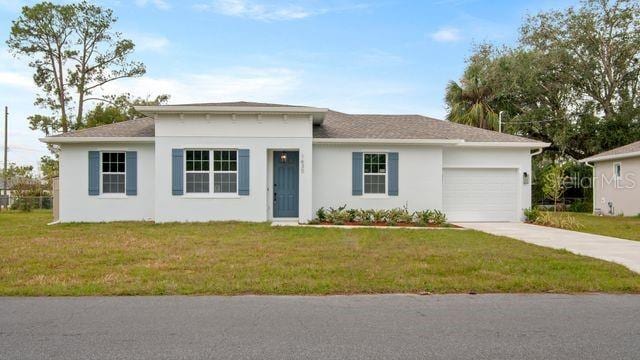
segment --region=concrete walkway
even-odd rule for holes
[[[617,263],[623,265],[636,272],[640,272],[640,241],[636,241],[566,230],[523,223],[460,223],[456,225],[496,235],[509,237],[537,245],[558,249],[564,249],[574,253]]]

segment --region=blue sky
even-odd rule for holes
[[[525,16],[543,10],[566,8],[577,1],[441,0],[426,1],[362,0],[296,0],[282,1],[260,0],[141,0],[127,1],[105,0],[96,2],[113,9],[119,19],[116,29],[135,42],[138,47],[133,57],[146,63],[148,73],[142,78],[113,83],[102,90],[106,93],[129,92],[139,96],[154,96],[160,93],[170,93],[173,103],[239,100],[276,102],[326,107],[341,111],[359,113],[416,113],[443,118],[446,112],[443,99],[446,82],[459,77],[474,44],[486,41],[498,44],[512,44],[517,41],[519,25]],[[9,158],[11,162],[36,165],[39,157],[47,153],[46,147],[36,140],[43,135],[28,128],[26,117],[42,111],[32,105],[36,92],[26,60],[12,58],[5,46],[12,20],[18,16],[21,6],[32,2],[0,0],[0,105],[10,107]]]

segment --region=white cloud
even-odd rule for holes
[[[271,6],[246,0],[215,0],[207,4],[199,4],[194,7],[202,11],[212,11],[223,15],[241,17],[259,20],[269,21],[301,19],[313,15],[313,12],[307,10],[300,6],[292,5],[277,6],[275,5]]]
[[[170,4],[164,0],[135,0],[136,5],[140,7],[144,7],[148,5],[151,5],[161,10],[167,10],[171,8]]]
[[[239,100],[258,101],[273,101],[284,99],[298,91],[301,85],[299,73],[288,68],[258,68],[235,67],[218,69],[207,73],[193,73],[177,75],[169,78],[146,76],[142,78],[128,79],[108,84],[103,89],[104,94],[116,94],[127,92],[142,97],[153,96],[164,93],[171,95],[171,103],[205,102]]]
[[[438,42],[456,42],[462,39],[459,29],[452,27],[442,27],[435,32],[430,35],[432,39]]]
[[[353,3],[350,1],[325,1],[319,2],[322,6],[317,6],[318,2],[298,0],[289,1],[286,4],[281,1],[272,2],[265,0],[211,0],[211,1],[194,5],[193,8],[199,11],[209,11],[228,16],[232,16],[264,21],[274,21],[295,20],[328,13],[333,12],[339,12],[364,9],[370,6],[364,3]]]
[[[36,88],[32,78],[24,74],[17,72],[10,72],[2,71],[0,74],[0,85],[5,85],[3,86],[18,88],[35,92]]]
[[[130,35],[136,46],[136,50],[142,51],[157,52],[163,52],[170,46],[170,41],[166,37],[152,34],[130,33]]]

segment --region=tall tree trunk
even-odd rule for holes
[[[58,93],[61,109],[61,125],[63,133],[67,133],[69,129],[67,116],[66,111],[66,104],[64,80],[63,67],[62,52],[61,45],[58,45],[57,61],[58,69],[58,79],[59,83],[58,88]]]

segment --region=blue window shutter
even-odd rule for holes
[[[183,181],[184,175],[184,149],[172,149],[172,195],[183,195],[184,191]]]
[[[363,194],[363,152],[352,152],[352,195],[359,196]]]
[[[96,196],[100,194],[100,151],[89,151],[88,156],[88,195],[92,196]]]
[[[126,169],[126,195],[133,196],[137,195],[137,151],[126,151],[126,161],[125,165]]]
[[[238,149],[238,194],[243,196],[250,195],[250,153],[249,149]]]
[[[398,196],[399,191],[398,170],[399,154],[396,152],[389,152],[388,155],[388,196]]]

